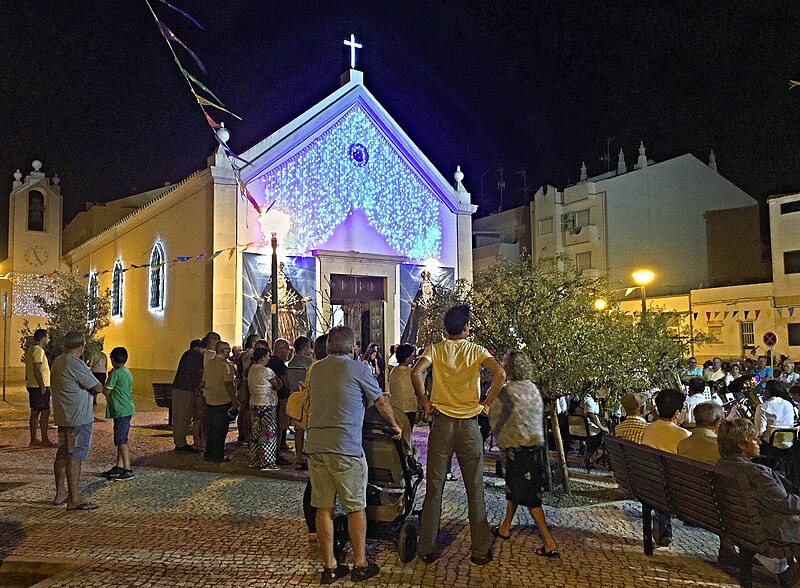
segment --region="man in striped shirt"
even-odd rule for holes
[[[621,404],[625,411],[626,419],[615,428],[614,436],[637,443],[641,443],[642,439],[647,423],[644,418],[645,406],[646,399],[644,395],[636,393],[629,394],[622,398]]]

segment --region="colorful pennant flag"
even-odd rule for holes
[[[202,30],[205,28],[193,17],[187,12],[182,9],[175,6],[171,4],[165,0],[159,0],[159,1],[173,10],[181,14],[182,15]]]
[[[723,319],[727,319],[729,314],[729,311],[724,311],[723,314]]]
[[[732,315],[733,319],[734,318],[739,314],[739,311],[734,311]]]
[[[792,317],[795,309],[794,307],[789,307],[788,311],[789,315],[789,317]]]
[[[715,312],[714,314],[714,318],[715,320],[719,317],[720,313],[721,312]]]
[[[783,314],[782,308],[776,308],[776,312],[778,315],[778,316],[782,318]]]
[[[754,312],[755,316],[755,320],[757,320],[758,319],[761,312],[759,309],[756,309]]]
[[[157,24],[163,35],[168,42],[172,41],[180,45],[193,59],[201,71],[205,74],[207,70],[197,55],[171,31],[167,25],[160,20],[156,19]]]
[[[693,319],[696,320],[697,320],[698,316],[699,313],[695,312],[694,314],[693,312]]]

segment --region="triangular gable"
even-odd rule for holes
[[[317,248],[356,210],[362,210],[370,223],[398,253],[415,260],[440,256],[442,235],[440,202],[453,211],[464,207],[452,199],[452,189],[413,145],[409,146],[393,132],[396,122],[382,120],[371,106],[378,105],[362,86],[343,96],[331,95],[326,107],[310,116],[304,115],[271,137],[242,156],[251,160],[254,151],[262,151],[244,171],[250,191],[268,206],[274,201],[274,208],[287,214],[291,221],[286,244],[291,251],[300,253]],[[427,166],[434,171],[433,177],[426,171]]]

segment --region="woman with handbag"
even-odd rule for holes
[[[278,400],[276,391],[280,386],[280,382],[273,371],[266,366],[271,354],[268,349],[259,348],[254,351],[247,375],[247,387],[249,391],[250,411],[252,427],[249,456],[249,467],[265,470],[279,470],[277,463],[278,442],[277,437],[277,410]]]
[[[544,545],[534,553],[551,559],[560,557],[556,544],[548,528],[541,501],[541,493],[544,477],[546,442],[543,423],[543,403],[539,390],[530,380],[531,364],[527,356],[521,351],[511,351],[506,355],[503,366],[506,371],[508,383],[499,393],[489,413],[490,422],[504,459],[507,503],[505,519],[500,525],[492,528],[493,534],[503,540],[509,540],[511,524],[519,504],[527,507],[544,541]]]

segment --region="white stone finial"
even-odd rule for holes
[[[13,176],[16,182],[20,182],[22,178],[22,175],[19,169],[18,169],[14,172]]]
[[[712,170],[716,172],[717,170],[717,164],[715,155],[713,149],[710,151],[709,158],[709,166]]]
[[[456,172],[454,174],[454,178],[457,183],[459,183],[463,181],[464,177],[464,175],[460,168],[460,164],[459,166],[458,164]]]
[[[646,154],[645,147],[642,140],[640,141],[640,145],[638,150],[639,154],[637,162],[634,169],[639,169],[646,168],[648,164]]]
[[[586,181],[588,178],[586,165],[584,160],[582,164],[580,172],[580,181]]]
[[[617,174],[623,174],[627,172],[627,168],[625,160],[624,152],[623,152],[622,147],[619,152],[618,159]]]
[[[216,130],[219,139],[225,143],[229,142],[230,136],[230,132],[224,127],[224,122],[220,123],[220,128]]]
[[[32,167],[35,172],[40,172],[41,166],[42,168],[42,163],[41,161],[37,159],[32,162]]]

